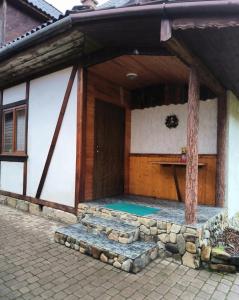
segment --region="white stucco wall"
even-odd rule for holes
[[[19,101],[27,99],[26,98],[26,83],[22,83],[22,84],[12,87],[3,91],[3,105],[5,105],[10,103]]]
[[[8,162],[2,161],[0,165],[1,165],[1,172],[0,189],[6,191],[14,193],[22,194],[23,192],[23,167],[24,167],[23,163],[19,162]]]
[[[149,153],[172,154],[181,153],[181,148],[186,146],[187,114],[187,104],[180,104],[178,105],[161,106],[150,108],[133,110],[131,117],[131,153]],[[199,124],[199,153],[204,154],[216,154],[217,118],[217,100],[200,101]],[[177,128],[173,129],[168,129],[165,125],[165,118],[171,114],[176,114],[179,119],[179,124]]]
[[[230,91],[228,94],[228,128],[227,151],[227,174],[226,178],[227,184],[226,199],[228,210],[229,217],[232,217],[235,213],[239,212],[239,101]]]
[[[34,80],[30,84],[29,107],[28,140],[28,174],[27,195],[35,197],[46,159],[56,125],[62,103],[72,68],[68,68]],[[63,123],[45,183],[41,197],[42,199],[70,206],[74,206],[75,178],[76,144],[76,82],[74,84]]]

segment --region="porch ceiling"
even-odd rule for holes
[[[187,83],[189,74],[189,69],[179,59],[174,56],[158,56],[136,55],[124,55],[113,59],[97,65],[90,67],[89,70],[93,73],[102,77],[129,90],[133,90],[147,86],[159,84],[164,83]],[[126,76],[127,73],[135,73],[139,76],[133,80],[128,79]]]

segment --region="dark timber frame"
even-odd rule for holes
[[[86,139],[86,105],[87,97],[86,93],[87,77],[87,71],[81,67],[78,68],[77,92],[77,122],[76,149],[76,168],[75,191],[75,208],[77,209],[78,204],[84,200],[84,187],[85,183],[84,179],[85,161],[85,156],[86,147],[85,149]]]

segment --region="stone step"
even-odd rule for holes
[[[153,260],[157,258],[158,254],[158,247],[156,243],[150,242],[138,241],[128,244],[124,244],[108,239],[106,235],[101,233],[89,232],[85,226],[79,223],[72,225],[57,229],[55,233],[55,241],[68,247],[79,251],[82,253],[89,255],[113,266],[128,272],[137,273],[141,270]]]
[[[131,224],[127,223],[123,220],[115,219],[117,218],[110,218],[98,216],[90,216],[86,215],[81,221],[81,223],[89,229],[92,230],[96,231],[96,233],[101,233],[105,234],[108,238],[108,239],[116,241],[120,243],[127,244],[131,243],[139,239],[139,226],[135,226]]]

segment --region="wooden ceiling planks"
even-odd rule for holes
[[[188,79],[189,71],[188,69],[180,60],[173,56],[155,56],[133,55],[124,55],[109,61],[90,67],[90,71],[106,79],[127,89],[132,90],[152,85],[163,83],[187,83]],[[137,78],[133,80],[128,79],[126,76],[127,73],[133,73],[139,74]]]

